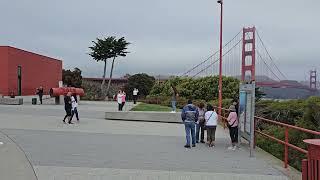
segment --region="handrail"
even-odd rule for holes
[[[306,129],[301,127],[295,126],[289,124],[283,123],[276,121],[275,121],[261,117],[255,116],[255,119],[261,120],[269,123],[278,125],[283,127],[287,127],[288,128],[297,130],[312,134],[316,135],[320,135],[320,132],[312,130]]]
[[[261,117],[255,116],[254,115],[255,124],[256,126],[257,121],[261,121],[266,123],[278,126],[283,127],[285,131],[285,140],[282,140],[275,137],[271,135],[265,133],[255,128],[255,133],[259,134],[265,137],[275,141],[280,144],[283,144],[284,146],[284,167],[287,168],[288,166],[288,149],[289,147],[298,151],[308,156],[308,151],[295,145],[289,143],[289,129],[292,129],[311,134],[316,135],[320,135],[320,132],[304,128],[288,124],[276,121]],[[224,108],[220,108],[224,111],[221,116],[222,119],[226,119],[225,114],[226,116],[226,112],[225,111],[229,112],[229,109]]]

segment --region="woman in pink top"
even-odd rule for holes
[[[126,94],[123,90],[122,95],[123,93],[122,98],[122,106],[121,111],[124,106],[126,101]]]
[[[227,119],[228,122],[228,126],[231,140],[232,146],[228,147],[229,150],[236,150],[236,146],[238,142],[238,119],[235,107],[236,106],[232,105],[229,107],[230,113]]]

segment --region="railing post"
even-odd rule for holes
[[[288,127],[285,127],[285,145],[284,149],[285,147],[284,152],[284,167],[287,168],[288,168],[288,149],[289,137],[288,139],[289,134],[288,131],[289,131]]]
[[[308,160],[307,159],[303,159],[302,162],[302,180],[308,180]]]
[[[307,139],[303,141],[308,144],[308,162],[307,169],[308,167],[307,173],[308,171],[308,180],[316,180],[320,179],[319,175],[320,169],[320,139]]]

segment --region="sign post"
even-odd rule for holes
[[[239,95],[239,113],[238,111],[239,119],[239,143],[241,139],[242,138],[246,139],[249,143],[250,147],[250,157],[254,157],[254,152],[255,144],[254,140],[255,132],[254,134],[255,128],[254,116],[255,112],[255,81],[250,82],[252,83],[242,83],[240,84]]]

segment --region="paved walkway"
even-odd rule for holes
[[[64,112],[62,106],[51,106],[47,105],[41,106],[0,106],[0,118],[1,130],[15,140],[26,153],[35,169],[39,180],[52,180],[115,179],[124,180],[135,179],[139,180],[168,179],[174,180],[179,179],[250,179],[280,179],[288,179],[282,172],[279,165],[270,164],[269,158],[250,158],[246,147],[236,151],[227,151],[229,140],[227,134],[224,129],[218,127],[216,148],[209,148],[200,143],[196,148],[188,149],[183,148],[184,142],[184,127],[180,124],[116,121],[104,121],[104,112],[117,109],[115,102],[107,103],[84,102],[79,106],[80,124],[66,125],[61,122]]]
[[[0,132],[0,179],[3,180],[36,180],[37,178],[32,166],[25,155],[23,151],[9,138],[4,134]]]

